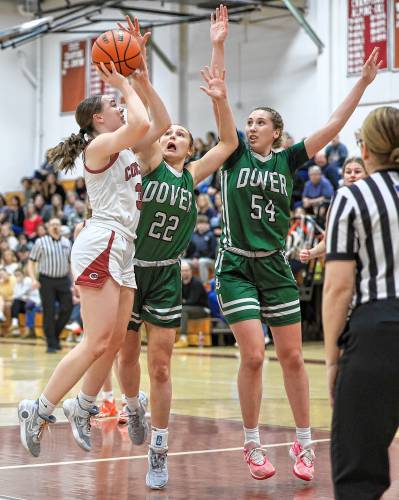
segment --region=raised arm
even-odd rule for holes
[[[219,115],[215,117],[219,124],[218,131],[220,139],[219,143],[210,150],[200,159],[189,164],[188,168],[192,174],[194,180],[194,184],[197,184],[214,172],[222,165],[235,150],[238,146],[238,140],[235,123],[232,111],[227,98],[227,91],[225,83],[225,71],[221,72],[216,66],[213,71],[207,66],[200,72],[208,86],[200,89],[205,92],[212,100],[215,104],[214,107],[215,113]]]
[[[210,34],[210,39],[212,47],[211,66],[211,71],[213,71],[216,66],[220,71],[224,71],[225,67],[224,54],[224,43],[228,34],[228,11],[227,7],[221,4],[211,15]],[[214,113],[215,117],[218,130],[219,128],[219,114],[216,108],[216,104],[213,100]]]
[[[350,92],[344,100],[334,112],[325,126],[310,136],[305,141],[305,145],[308,156],[311,158],[319,151],[325,147],[341,130],[352,115],[368,85],[370,85],[375,78],[383,61],[378,62],[379,54],[379,49],[375,48],[367,61],[363,67],[361,76]]]
[[[165,131],[169,128],[171,121],[169,114],[162,100],[150,82],[146,61],[146,45],[152,33],[141,34],[139,22],[137,17],[134,18],[134,24],[128,16],[126,18],[129,27],[127,30],[122,24],[118,23],[119,28],[123,29],[136,39],[140,47],[142,56],[142,63],[139,69],[134,72],[132,76],[132,85],[147,109],[150,119],[150,127],[143,139],[135,145],[134,150],[140,157],[142,168],[142,173],[146,173],[157,167],[162,159],[162,153],[157,141]]]
[[[100,169],[108,162],[111,155],[128,148],[134,148],[137,143],[143,139],[150,126],[146,110],[141,100],[126,78],[117,72],[114,63],[111,61],[111,70],[110,72],[102,62],[101,65],[102,71],[97,70],[104,81],[120,91],[125,100],[128,112],[127,117],[127,122],[113,132],[109,132],[101,133],[93,139],[87,148],[86,153],[86,160],[93,170]]]

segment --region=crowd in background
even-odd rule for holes
[[[10,195],[0,194],[0,323],[7,323],[10,332],[16,335],[20,333],[18,318],[20,312],[26,312],[26,327],[30,335],[34,335],[34,313],[40,310],[40,297],[27,272],[27,265],[33,244],[39,238],[47,234],[47,225],[50,219],[57,219],[61,222],[63,235],[72,241],[76,226],[86,218],[88,204],[84,178],[80,177],[74,181],[73,189],[66,191],[50,164],[46,160],[38,170],[34,171],[32,177],[24,177],[21,181],[21,193]],[[295,173],[292,201],[293,228],[302,226],[294,223],[295,219],[313,220],[321,231],[324,227],[326,212],[334,194],[342,182],[342,167],[348,154],[346,146],[336,137],[326,149],[318,153]],[[212,296],[214,285],[212,279],[218,240],[221,233],[221,213],[222,203],[220,189],[220,176],[217,172],[199,184],[196,191],[198,212],[197,224],[184,258],[190,265],[203,284],[207,286]],[[193,160],[202,157],[217,141],[217,136],[212,132],[208,132],[205,140],[195,138]],[[285,132],[282,147],[287,148],[294,144],[294,139]],[[75,308],[71,321],[75,325],[82,322]],[[75,306],[78,306],[78,295],[72,289]],[[214,315],[215,304],[211,302],[210,307]],[[294,254],[289,253],[293,259]]]

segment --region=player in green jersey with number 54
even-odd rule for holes
[[[264,338],[261,322],[266,322],[272,331],[276,352],[282,368],[285,387],[296,425],[296,439],[290,450],[290,455],[294,462],[293,474],[307,482],[314,478],[314,453],[312,448],[309,415],[309,387],[302,354],[301,320],[299,296],[296,283],[284,253],[285,242],[288,230],[294,171],[323,148],[339,133],[354,111],[368,85],[374,80],[378,70],[378,50],[375,50],[364,65],[361,77],[341,104],[332,115],[326,125],[303,141],[281,152],[272,151],[278,146],[283,130],[283,120],[278,112],[268,107],[257,107],[248,117],[245,130],[248,146],[241,139],[236,150],[223,166],[221,173],[221,187],[223,206],[223,228],[220,247],[215,267],[216,275],[216,290],[221,310],[232,329],[240,349],[240,366],[238,376],[238,388],[244,427],[244,457],[254,479],[266,479],[274,475],[275,470],[260,445],[258,423],[262,394],[262,372],[264,357]],[[223,33],[213,53],[212,64],[223,67]]]
[[[140,351],[140,337],[138,333],[141,322],[145,321],[148,340],[148,368],[150,380],[151,416],[152,429],[146,483],[151,489],[160,489],[166,486],[168,480],[167,459],[168,425],[172,393],[170,363],[175,337],[175,330],[180,324],[182,305],[182,291],[180,265],[180,257],[188,246],[197,218],[194,187],[219,168],[238,146],[233,116],[228,102],[223,70],[205,68],[202,73],[207,86],[201,88],[212,100],[219,125],[220,142],[199,160],[184,164],[193,153],[193,138],[185,127],[173,124],[153,147],[152,154],[140,159],[149,172],[142,180],[142,210],[137,234],[135,258],[135,273],[138,291],[136,295],[127,337],[118,359],[121,384],[126,394],[129,435],[134,444],[142,444],[146,436],[145,407],[139,397],[140,375],[139,355]],[[211,33],[218,28],[218,23],[227,24],[227,15],[220,19],[214,19],[211,26]]]

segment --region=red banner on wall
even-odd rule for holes
[[[387,69],[388,65],[388,4],[387,0],[348,0],[348,24],[347,57],[347,69],[348,75],[352,75],[360,73],[363,65],[375,47],[380,47],[380,57],[382,60],[382,69]]]
[[[85,98],[86,92],[86,41],[72,41],[74,42],[64,43],[61,46],[61,112],[74,112],[80,102]]]
[[[393,31],[393,65],[394,69],[399,69],[399,0],[395,0],[394,3],[394,7],[393,24],[394,22]]]

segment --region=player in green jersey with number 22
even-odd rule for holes
[[[260,445],[258,423],[262,394],[262,372],[264,357],[264,339],[261,322],[266,322],[272,331],[276,352],[282,368],[285,387],[296,425],[296,439],[290,450],[290,455],[294,462],[293,474],[307,482],[314,478],[314,452],[312,448],[309,415],[309,387],[302,354],[301,316],[298,290],[284,251],[289,221],[294,171],[323,148],[337,135],[354,111],[368,85],[375,79],[378,68],[378,50],[373,52],[363,68],[361,77],[341,104],[334,112],[325,126],[301,142],[281,152],[272,151],[278,146],[283,130],[283,120],[278,112],[268,107],[257,107],[248,117],[245,130],[248,146],[241,139],[236,150],[223,166],[221,173],[221,188],[223,204],[223,228],[220,247],[215,265],[216,277],[216,289],[221,310],[232,329],[240,349],[240,366],[238,376],[238,388],[244,427],[244,457],[254,479],[266,479],[274,475],[275,470]],[[223,69],[223,35],[221,31],[219,45],[215,46],[212,63]]]
[[[139,358],[140,350],[140,337],[138,333],[141,322],[145,321],[148,341],[148,368],[150,380],[151,416],[152,429],[146,483],[151,489],[160,489],[166,486],[168,480],[167,459],[168,425],[172,393],[170,370],[171,356],[175,339],[175,330],[180,324],[182,306],[180,262],[179,258],[185,251],[195,226],[197,215],[194,187],[219,168],[237,147],[238,143],[232,112],[228,102],[223,70],[205,68],[202,73],[207,86],[201,88],[212,100],[219,125],[220,142],[209,151],[200,160],[184,163],[192,155],[193,139],[189,131],[181,125],[172,125],[153,147],[152,155],[140,159],[142,164],[149,163],[148,175],[143,176],[142,191],[142,211],[137,234],[135,260],[135,273],[138,291],[136,295],[127,337],[118,359],[121,384],[126,394],[129,436],[136,445],[144,441],[147,430],[144,415],[145,409],[139,398],[140,372]],[[218,29],[218,23],[227,24],[227,16],[222,19],[212,19],[211,32]]]

